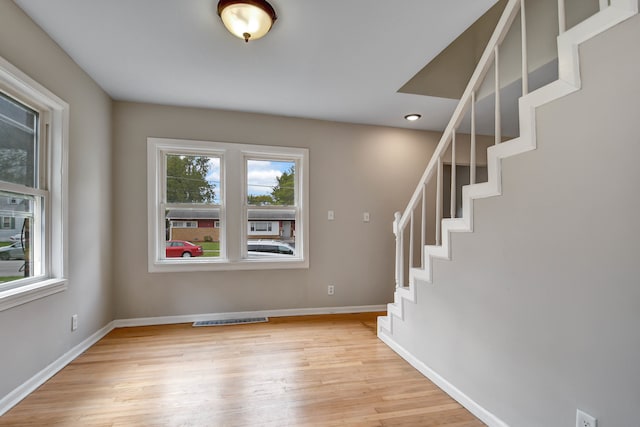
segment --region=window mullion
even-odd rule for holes
[[[224,208],[223,225],[224,242],[228,259],[233,262],[241,260],[243,253],[243,249],[246,245],[246,229],[247,219],[244,199],[246,199],[244,188],[245,176],[243,163],[244,161],[242,153],[236,150],[228,150],[225,157],[224,179],[225,185],[224,200],[223,204]]]

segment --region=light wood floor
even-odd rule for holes
[[[475,427],[483,424],[414,369],[375,337],[376,314],[354,314],[276,318],[262,324],[194,328],[187,324],[116,329],[109,334],[0,419],[0,426],[278,426],[422,426]]]

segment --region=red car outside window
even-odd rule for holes
[[[166,258],[175,257],[194,257],[203,255],[203,250],[202,246],[196,245],[187,241],[177,240],[171,240],[166,242]]]

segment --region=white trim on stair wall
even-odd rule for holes
[[[421,361],[415,357],[403,347],[396,342],[385,332],[381,332],[378,336],[386,344],[416,369],[451,397],[463,406],[470,412],[487,425],[493,427],[508,427],[508,425],[465,394],[458,388]]]

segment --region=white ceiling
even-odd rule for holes
[[[121,100],[254,112],[355,123],[422,129],[443,130],[455,106],[455,100],[397,93],[397,90],[487,10],[497,0],[270,0],[279,17],[268,36],[246,44],[227,32],[216,13],[217,0],[13,0],[42,28],[114,99]],[[415,112],[423,114],[422,121],[407,123],[402,116]]]

